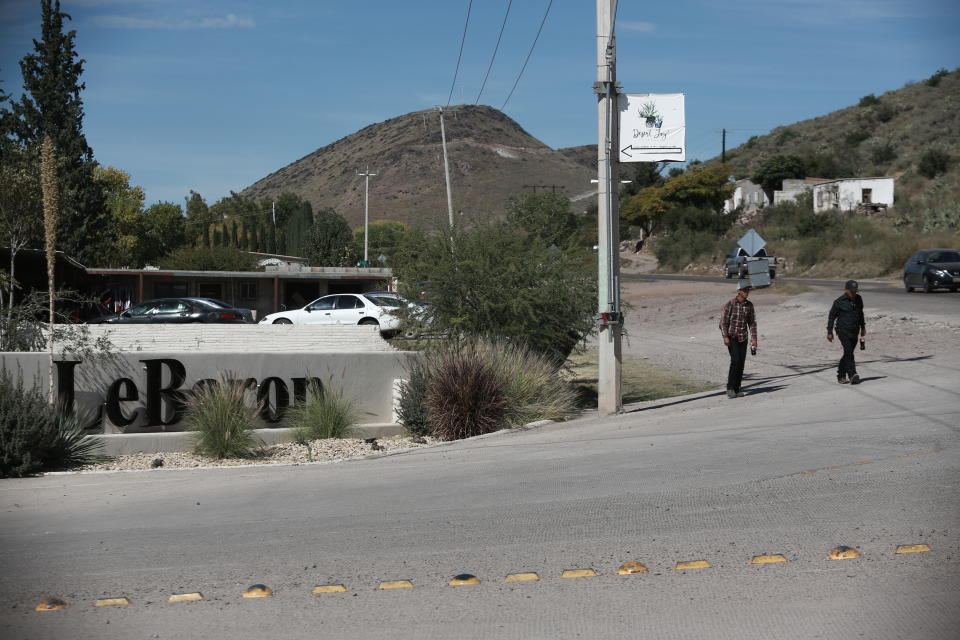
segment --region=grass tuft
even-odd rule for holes
[[[218,382],[200,387],[186,401],[185,423],[194,440],[194,453],[218,459],[230,457],[250,457],[259,443],[253,432],[258,408],[247,403],[247,388],[242,380],[233,379],[229,374],[222,374]]]
[[[304,401],[288,410],[286,425],[291,428],[294,440],[298,442],[307,442],[311,440],[333,438],[348,438],[357,422],[357,414],[354,402],[345,396],[342,389],[325,389],[316,384],[311,384]]]

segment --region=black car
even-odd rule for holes
[[[953,292],[957,291],[960,286],[960,250],[954,249],[927,249],[915,253],[904,266],[904,286],[907,292],[911,292],[916,288],[922,288],[924,292],[928,293],[938,288],[946,288]]]
[[[254,323],[252,310],[234,307],[224,302],[209,298],[161,298],[138,303],[119,313],[105,316],[88,321],[92,323],[131,324],[164,323]]]

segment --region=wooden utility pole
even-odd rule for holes
[[[617,107],[616,54],[613,22],[616,10],[616,0],[596,0],[597,24],[596,40],[597,50],[597,79],[594,89],[598,99],[598,313],[599,320],[598,352],[598,414],[604,416],[619,413],[622,409],[621,379],[622,357],[621,347],[622,315],[620,300],[619,241],[619,210],[618,193],[619,179],[618,150],[615,146],[619,138],[619,111]]]
[[[451,231],[454,225],[451,184],[447,152],[447,148],[444,123],[443,108],[438,105],[437,109],[440,115],[440,121],[442,141],[444,164],[446,183],[446,190],[448,210],[449,224]]]
[[[375,173],[370,173],[369,166],[367,166],[364,173],[357,172],[357,176],[365,176],[365,206],[364,229],[364,258],[363,256],[364,266],[369,266],[368,256],[369,236],[369,177],[379,175]]]

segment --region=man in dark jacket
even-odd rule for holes
[[[835,330],[843,349],[843,355],[838,365],[837,378],[840,384],[857,384],[861,381],[856,370],[854,352],[857,342],[857,336],[866,336],[865,324],[862,298],[858,293],[858,282],[849,279],[845,284],[844,294],[834,301],[829,313],[827,328],[827,340],[833,342]]]
[[[740,286],[736,297],[726,303],[721,312],[719,327],[721,331],[723,342],[727,346],[730,357],[730,364],[728,372],[727,393],[729,398],[743,397],[745,395],[741,388],[742,379],[749,337],[751,347],[755,350],[757,346],[757,326],[755,313],[753,305],[748,299],[751,287],[744,281]]]

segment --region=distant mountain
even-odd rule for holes
[[[339,211],[354,227],[363,223],[364,180],[355,173],[367,167],[378,175],[370,179],[370,220],[386,219],[412,223],[448,220],[439,116],[433,109],[410,113],[370,126],[319,149],[254,183],[241,193],[247,197],[270,198],[288,190],[310,201],[315,210],[329,206]],[[503,113],[491,107],[464,105],[445,110],[445,125],[455,213],[467,216],[487,216],[501,211],[507,198],[520,194],[556,190],[574,199],[586,197],[597,191],[589,181],[596,176],[595,159],[592,166],[583,163],[577,154],[548,147]]]
[[[960,194],[960,69],[952,72],[939,72],[930,78],[878,96],[864,96],[858,104],[815,118],[780,127],[763,136],[755,136],[745,143],[727,152],[727,163],[735,177],[750,177],[766,159],[776,155],[797,155],[805,161],[809,177],[835,178],[846,177],[891,176],[897,178],[897,200],[926,195],[934,184],[919,168],[921,158],[932,149],[942,150],[952,158],[948,171],[937,180],[937,199],[955,203]],[[720,162],[717,157],[707,162]]]

